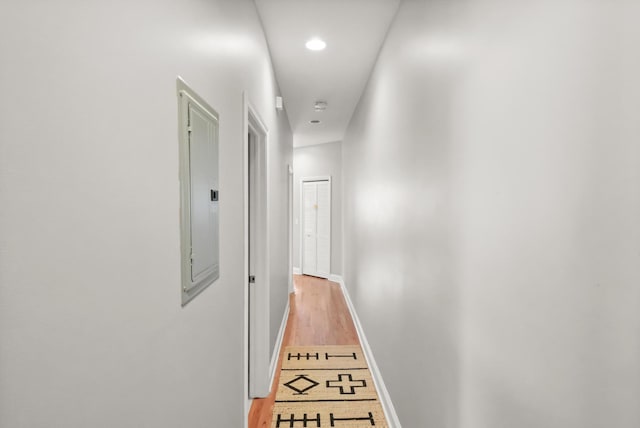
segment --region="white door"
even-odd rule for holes
[[[303,221],[303,241],[302,245],[303,251],[302,273],[326,278],[330,277],[330,259],[331,253],[330,234],[331,228],[330,183],[329,179],[319,181],[303,181],[302,190],[303,211],[302,215]]]
[[[270,320],[269,307],[270,286],[269,281],[269,255],[268,212],[267,205],[268,197],[267,176],[267,131],[252,109],[248,107],[247,158],[247,248],[248,318],[248,365],[247,369],[248,381],[248,396],[254,398],[268,396],[270,389],[269,367],[271,356],[269,333]]]

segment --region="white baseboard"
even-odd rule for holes
[[[342,276],[340,275],[330,274],[329,278],[327,279],[330,281],[338,283],[342,283],[344,282]]]
[[[287,323],[289,314],[289,296],[287,296],[287,302],[278,334],[272,356],[270,364],[270,380],[271,390],[273,390],[273,382],[274,382],[277,364],[280,354],[282,344]]]
[[[291,272],[295,275],[301,275],[301,273],[302,275],[301,268],[297,267],[293,267],[293,272]]]
[[[338,282],[340,285],[355,326],[367,361],[372,374],[373,380],[379,395],[382,406],[390,428],[402,428],[391,399],[373,355],[372,351],[368,343],[361,324],[349,295],[342,277],[337,275],[333,275],[331,281]]]

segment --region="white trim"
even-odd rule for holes
[[[334,282],[339,283],[343,282],[343,280],[342,276],[334,274],[330,274],[328,280]]]
[[[278,335],[276,341],[270,364],[270,381],[271,389],[273,390],[276,371],[278,361],[280,354],[289,315],[289,299],[287,299],[285,310]]]
[[[301,272],[301,268],[297,267],[293,267],[292,274],[296,275],[300,275],[302,274]]]
[[[244,382],[245,386],[245,399],[255,396],[266,396],[269,392],[269,364],[270,355],[268,330],[266,334],[259,334],[259,329],[269,329],[269,307],[268,300],[270,286],[269,263],[269,230],[268,223],[269,201],[267,184],[269,163],[268,149],[269,139],[269,131],[264,122],[250,101],[246,90],[243,94],[243,123],[242,130],[243,152],[244,259],[242,286],[244,290],[244,306],[245,326],[244,330],[245,358]],[[251,129],[260,139],[256,147],[258,151],[259,164],[257,173],[263,183],[261,197],[258,203],[258,209],[263,215],[259,222],[257,236],[259,240],[258,246],[263,256],[259,258],[255,275],[260,287],[251,286],[258,292],[250,293],[248,282],[249,274],[249,182],[249,165],[248,134]],[[255,299],[266,304],[254,304],[257,313],[253,317],[249,317],[250,299]],[[252,371],[255,376],[249,377],[249,370],[252,365],[254,361]],[[259,327],[250,328],[250,322]]]
[[[378,392],[383,409],[389,428],[401,428],[401,425],[387,389],[384,383],[382,376],[376,363],[371,349],[364,333],[363,329],[352,302],[342,277],[338,275],[332,275],[334,282],[338,282],[340,285],[359,337],[361,345],[370,369],[374,383]]]
[[[294,183],[294,174],[292,164],[287,164],[287,185],[288,193],[287,200],[288,236],[288,272],[289,270],[288,279],[288,292],[290,293],[294,292],[292,272],[293,270],[293,215]]]
[[[249,414],[253,400],[248,398],[249,397],[245,397],[244,410],[244,417],[243,428],[248,428],[248,424]]]
[[[244,302],[243,315],[244,327],[243,335],[244,353],[243,388],[244,408],[245,412],[244,423],[244,428],[248,428],[248,419],[251,406],[252,400],[249,396],[249,388],[248,386],[249,378],[249,290],[246,281],[249,275],[248,270],[248,208],[247,204],[248,198],[248,143],[247,139],[248,119],[248,96],[246,92],[243,92],[243,115],[241,136],[242,146],[243,200],[243,276],[240,285],[243,289],[243,296]]]
[[[330,252],[329,257],[329,269],[331,269],[332,247],[332,242],[331,238],[333,226],[332,203],[332,180],[330,175],[324,176],[309,176],[300,178],[299,193],[300,210],[299,213],[300,217],[299,236],[299,250],[300,270],[303,274],[304,262],[303,256],[304,252],[304,182],[312,182],[327,181],[329,185],[329,248]],[[328,278],[317,274],[318,271],[310,275]]]
[[[323,181],[331,181],[331,177],[330,175],[327,175],[323,176],[313,176],[303,177],[299,180],[302,182],[306,182]]]

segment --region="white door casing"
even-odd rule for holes
[[[268,207],[268,130],[255,109],[249,102],[245,93],[244,97],[245,115],[244,142],[244,180],[245,208],[244,212],[245,222],[245,273],[244,278],[245,298],[245,341],[247,349],[245,361],[247,381],[247,396],[252,398],[268,396],[270,389],[270,369],[271,351],[269,347],[270,306],[269,259]]]
[[[288,282],[288,292],[290,293],[294,292],[293,285],[293,279],[292,275],[293,267],[293,195],[294,191],[293,180],[293,169],[291,165],[287,165],[288,175],[288,204],[287,208],[288,212]]]

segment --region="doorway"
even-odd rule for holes
[[[246,367],[248,398],[266,397],[270,390],[270,382],[269,369],[270,365],[269,332],[270,321],[269,304],[270,289],[269,274],[268,194],[267,179],[268,175],[267,166],[268,130],[254,108],[250,105],[245,93],[245,142],[244,146],[245,160],[245,280],[246,322],[247,356]]]
[[[331,182],[330,177],[317,177],[315,178],[303,178],[301,182],[301,201],[302,237],[301,241],[302,269],[302,274],[326,278],[330,277],[331,241]]]
[[[287,165],[288,173],[288,214],[288,254],[288,293],[294,293],[293,282],[293,275],[292,277],[293,269],[293,201],[294,193],[293,168],[291,165]]]

